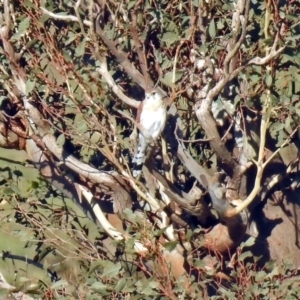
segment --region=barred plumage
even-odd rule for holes
[[[138,147],[133,159],[134,166],[133,167],[133,176],[136,177],[140,174],[145,160],[149,144],[154,140],[156,140],[162,132],[165,126],[166,120],[166,108],[165,104],[163,100],[163,97],[158,91],[154,90],[151,92],[146,94],[145,100],[141,103],[138,111],[137,122],[140,127],[138,138]]]

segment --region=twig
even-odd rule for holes
[[[100,68],[99,66],[96,70],[103,76],[107,83],[115,94],[125,103],[133,107],[137,108],[140,103],[139,102],[128,97],[123,93],[121,89],[115,82],[111,75],[108,71],[107,67],[107,63],[106,58],[102,57],[104,58],[98,56],[97,58],[98,60],[102,59],[101,60]]]
[[[226,137],[229,133],[231,129],[232,128],[234,123],[232,121],[231,123],[227,130],[221,139],[221,141],[224,141]]]
[[[105,33],[100,27],[98,23],[98,20],[96,20],[96,33],[98,34],[114,56],[116,57],[116,59],[124,69],[129,76],[138,84],[144,89],[148,88],[147,87],[147,83],[145,77],[135,68],[127,57],[127,55],[121,50],[116,47],[116,43],[110,40]]]
[[[175,83],[176,77],[176,68],[179,52],[185,41],[180,41],[180,43],[176,49],[176,50],[173,66],[172,81],[172,85],[176,84]]]
[[[260,191],[262,189],[261,185],[261,181],[264,169],[266,165],[264,164],[263,164],[265,144],[266,138],[266,133],[269,123],[271,110],[271,106],[270,91],[267,91],[267,93],[263,111],[263,117],[261,121],[260,132],[260,142],[259,149],[258,158],[257,162],[255,162],[257,166],[257,172],[255,180],[254,187],[251,192],[245,200],[238,206],[232,211],[232,215],[235,215],[239,213],[247,207],[254,199]]]
[[[93,196],[91,193],[81,186],[80,185],[80,190],[82,194],[93,209],[94,212],[101,225],[105,231],[109,236],[115,240],[120,241],[126,239],[126,236],[124,236],[109,223],[99,205],[92,205],[92,202]],[[144,245],[138,241],[134,241],[134,249],[138,252],[148,252],[148,249],[144,247]]]
[[[280,150],[286,146],[290,141],[294,135],[296,132],[297,134],[298,129],[300,126],[299,124],[293,131],[290,135],[282,144],[265,162],[263,165],[263,167],[267,167],[265,166],[278,154]]]
[[[153,86],[153,83],[148,73],[147,65],[147,61],[144,54],[141,50],[141,43],[138,37],[137,28],[136,30],[137,25],[136,18],[136,10],[133,12],[131,12],[131,17],[132,19],[131,23],[130,28],[131,35],[134,42],[135,48],[138,55],[139,62],[142,73],[146,80],[148,86],[149,85]],[[138,4],[135,4],[135,8],[136,6]]]
[[[233,28],[234,34],[238,35],[237,34],[237,30],[238,32],[240,21],[241,16],[243,20],[242,25],[242,33],[238,41],[233,41],[234,43],[234,47],[227,54],[224,61],[224,73],[227,75],[229,72],[229,64],[232,59],[237,53],[241,46],[245,38],[247,31],[247,25],[248,21],[250,4],[250,0],[246,0],[246,4],[244,0],[239,0],[236,6],[237,6],[235,13],[233,15],[232,24],[236,24],[237,28]],[[244,15],[241,15],[243,9],[245,10]]]
[[[62,20],[66,21],[79,22],[79,20],[76,16],[68,15],[62,16],[64,15],[59,15],[49,11],[45,8],[44,7],[40,7],[40,8],[43,12],[45,14],[55,19]],[[83,24],[87,25],[88,26],[92,26],[92,22],[91,22],[87,20],[83,20]]]
[[[78,12],[79,8],[80,4],[81,4],[81,0],[77,0],[77,1],[74,8],[75,9],[75,13],[78,19],[78,22],[80,26],[81,30],[82,33],[84,37],[86,37],[86,33],[84,29],[84,27],[82,21],[80,17],[79,10]]]
[[[188,143],[204,142],[208,142],[212,140],[213,139],[197,139],[187,140],[179,138],[177,134],[178,125],[176,122],[176,128],[175,126],[174,134],[177,140],[181,142]]]
[[[203,100],[201,105],[202,109],[209,109],[214,98],[220,93],[227,83],[233,79],[242,71],[247,67],[251,65],[264,65],[281,53],[282,53],[285,48],[285,46],[281,47],[277,50],[276,49],[278,43],[279,37],[279,33],[277,33],[271,50],[269,54],[262,58],[258,57],[253,58],[238,68],[236,69],[231,73],[226,75],[208,92],[207,97]]]

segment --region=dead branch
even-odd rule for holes
[[[245,39],[247,31],[247,27],[249,14],[250,5],[251,1],[249,0],[239,0],[236,5],[236,7],[232,17],[232,28],[233,38],[229,41],[227,49],[228,51],[224,61],[224,66],[223,70],[226,75],[231,72],[236,68],[236,64],[237,60],[235,57]],[[238,40],[238,34],[240,29],[240,25],[242,25],[242,32]]]
[[[106,81],[109,86],[112,90],[122,101],[130,106],[137,108],[140,103],[140,102],[126,96],[118,85],[116,84],[111,75],[108,71],[107,67],[107,63],[106,58],[102,58],[101,56],[97,56],[98,60],[101,61],[100,67],[98,68],[97,69],[97,70],[103,77]]]
[[[148,86],[153,86],[153,83],[148,73],[147,63],[145,51],[144,53],[142,49],[143,47],[138,37],[137,28],[136,30],[137,25],[136,14],[136,5],[138,4],[135,4],[135,10],[131,12],[131,19],[130,28],[131,36],[134,42],[135,48],[138,55],[139,63],[141,70],[143,75],[146,80],[146,83],[150,85]]]

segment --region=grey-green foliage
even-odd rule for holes
[[[59,299],[64,287],[65,299],[77,299],[83,295],[88,299],[113,299],[119,297],[134,299],[162,299],[167,297],[159,283],[162,278],[154,277],[152,271],[145,276],[137,271],[137,258],[127,249],[131,259],[136,259],[131,268],[116,261],[114,255],[107,255],[108,250],[101,244],[102,232],[69,200],[64,198],[41,179],[34,170],[24,166],[24,157],[16,164],[16,158],[21,156],[10,151],[5,159],[0,160],[0,191],[2,200],[0,204],[0,250],[30,259],[42,264],[43,269],[25,261],[7,258],[0,261],[0,270],[11,284],[27,292],[33,289],[42,294],[48,287]],[[11,41],[17,50],[25,48],[23,68],[27,76],[26,84],[28,94],[37,96],[44,105],[54,109],[54,113],[49,113],[49,118],[54,125],[52,129],[60,146],[65,145],[67,139],[78,157],[86,163],[93,163],[100,169],[118,168],[110,155],[130,159],[130,147],[128,138],[132,125],[114,111],[114,104],[130,115],[131,109],[119,101],[96,71],[99,62],[93,53],[96,42],[100,52],[108,58],[108,66],[110,73],[116,76],[125,92],[140,100],[143,96],[140,89],[124,71],[101,39],[89,36],[89,27],[84,27],[86,36],[82,33],[78,22],[58,20],[43,13],[35,2],[27,0],[15,6]],[[163,1],[150,1],[106,2],[110,9],[115,15],[115,23],[110,17],[105,24],[104,31],[139,69],[136,51],[130,31],[130,13],[136,13],[138,38],[144,43],[142,49],[147,51],[147,68],[154,82],[158,81],[166,91],[184,89],[191,84],[190,76],[194,71],[194,66],[190,59],[190,49],[195,48],[198,54],[210,56],[218,67],[222,67],[227,42],[233,37],[230,26],[234,4],[215,1]],[[253,66],[247,68],[237,77],[247,88],[241,91],[238,85],[234,92],[234,103],[250,110],[261,105],[261,93],[267,88],[271,89],[274,108],[281,108],[273,117],[270,133],[279,146],[298,122],[300,81],[298,70],[300,66],[298,2],[281,2],[275,15],[271,9],[272,18],[267,28],[268,36],[265,36],[266,12],[266,2],[253,0],[247,30],[251,40],[239,50],[240,64],[255,56],[264,56],[272,43],[281,20],[285,25],[279,45],[288,45],[283,54],[269,64],[269,71],[265,67]],[[185,277],[171,281],[175,296],[187,299],[198,299],[207,295],[207,285],[214,299],[269,299],[273,295],[276,299],[297,297],[297,282],[292,279],[292,272],[287,268],[279,271],[255,273],[250,264],[244,267],[242,261],[249,256],[245,253],[231,274],[238,281],[217,290],[218,281],[211,277],[198,259],[194,265],[198,279],[192,274],[188,278],[192,284],[186,289]],[[192,112],[195,99],[187,99],[183,93],[175,102],[184,124],[183,132],[186,139],[196,139],[204,136]],[[65,0],[55,1],[41,1],[41,6],[61,16],[74,14],[74,1]],[[189,144],[188,150],[197,160],[205,163],[211,152],[207,145]],[[1,79],[9,81],[10,72],[7,55],[1,51],[0,58],[5,72],[1,71]],[[46,269],[56,271],[61,280],[52,284]],[[82,7],[79,13],[83,21],[89,17],[87,7]],[[204,32],[198,29],[200,10],[203,17]],[[139,223],[132,227],[141,237]],[[178,164],[178,173],[183,172],[183,167]],[[134,241],[128,240],[126,247],[132,245]],[[223,98],[233,99],[224,92]],[[1,86],[1,92],[7,94],[5,88]],[[201,73],[196,73],[195,78],[201,77]],[[87,99],[93,100],[93,106]],[[59,113],[64,117],[62,122]]]

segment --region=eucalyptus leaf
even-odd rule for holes
[[[179,38],[177,34],[173,32],[167,32],[163,35],[161,40],[165,42],[167,46],[168,47],[169,47],[173,44],[179,40]]]
[[[29,79],[26,81],[26,94],[27,96],[30,95],[30,94],[33,90],[34,89],[36,84],[35,80]]]
[[[179,80],[181,79],[184,73],[180,71],[176,71],[175,74],[172,72],[167,72],[163,78],[161,78],[161,81],[168,86],[171,87]]]
[[[12,41],[18,41],[26,32],[30,25],[30,18],[28,17],[26,17],[19,23],[18,30],[10,39]]]
[[[215,22],[213,17],[209,24],[208,32],[211,38],[215,38],[216,36],[216,27]]]

